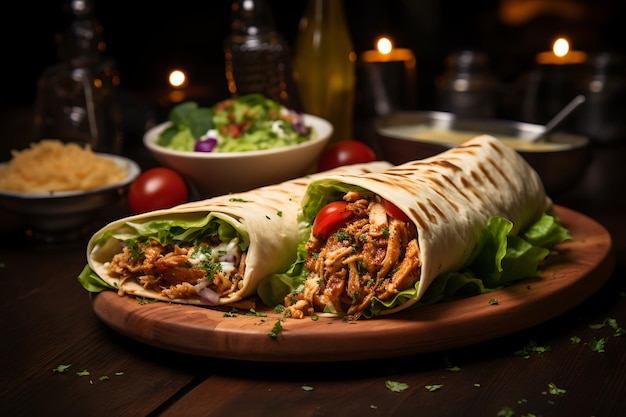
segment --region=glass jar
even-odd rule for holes
[[[254,93],[259,93],[292,109],[302,110],[296,85],[293,79],[293,58],[291,48],[283,37],[276,29],[269,5],[265,0],[237,0],[232,3],[231,32],[225,41],[224,46],[226,67],[225,72],[229,90],[232,95],[239,96]]]

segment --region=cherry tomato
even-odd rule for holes
[[[402,210],[392,203],[385,199],[381,197],[381,203],[388,215],[395,218],[405,222],[411,222],[411,220]]]
[[[318,166],[318,171],[324,171],[341,166],[375,161],[376,157],[375,152],[366,144],[357,140],[342,140],[329,147],[321,156]]]
[[[130,186],[128,192],[128,203],[130,208],[133,213],[137,214],[164,208],[169,208],[187,201],[188,197],[188,189],[185,181],[182,176],[175,171],[171,169],[163,167],[155,167],[142,172]]]
[[[354,213],[352,211],[346,210],[347,202],[345,201],[334,201],[323,207],[318,213],[313,223],[312,230],[314,236],[326,239],[327,237],[353,217]]]

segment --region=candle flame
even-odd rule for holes
[[[186,77],[185,73],[181,70],[174,70],[170,72],[168,79],[169,82],[172,87],[180,87],[184,85],[186,81]]]
[[[377,44],[377,48],[380,53],[384,55],[386,55],[390,53],[393,48],[393,47],[392,43],[390,39],[385,37],[382,37],[378,39]]]
[[[570,48],[569,43],[565,38],[559,38],[554,42],[553,47],[553,52],[556,56],[561,57],[562,57],[568,54]]]

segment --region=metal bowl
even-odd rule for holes
[[[69,240],[75,236],[80,236],[83,228],[100,215],[102,211],[111,207],[125,195],[129,186],[141,172],[139,165],[133,160],[117,155],[98,153],[100,157],[111,159],[119,166],[127,170],[127,176],[122,180],[113,184],[88,190],[52,192],[16,192],[0,190],[0,216],[5,217],[4,210],[8,219],[14,218],[19,221],[39,239],[52,242],[65,240]]]
[[[382,156],[391,163],[398,164],[435,155],[479,134],[489,134],[504,141],[518,151],[524,158],[539,174],[544,184],[547,193],[552,195],[565,192],[573,187],[581,178],[590,162],[591,156],[590,140],[585,136],[556,132],[547,136],[545,142],[535,145],[529,140],[544,130],[544,126],[530,123],[495,119],[468,119],[458,118],[452,113],[431,111],[427,112],[418,111],[394,113],[378,119],[375,124],[376,138]]]

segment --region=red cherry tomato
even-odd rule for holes
[[[395,218],[405,222],[411,222],[411,220],[402,210],[392,203],[385,199],[381,197],[381,203],[388,215]]]
[[[137,214],[164,208],[169,208],[187,201],[188,197],[188,189],[185,181],[180,174],[171,169],[163,167],[155,167],[142,172],[130,186],[128,192],[128,203],[130,208],[133,213]]]
[[[342,140],[329,147],[321,156],[318,166],[318,171],[324,171],[341,166],[375,161],[376,157],[375,153],[369,146],[362,142],[357,140]]]
[[[323,207],[318,213],[314,221],[312,228],[313,235],[323,239],[327,238],[336,230],[352,218],[354,214],[352,211],[346,210],[347,202],[345,201],[334,201]]]

